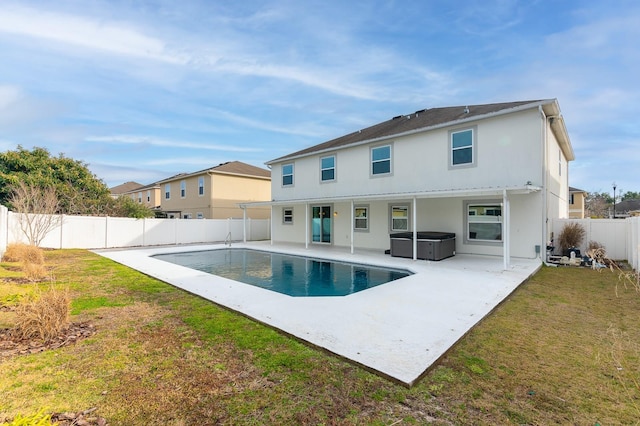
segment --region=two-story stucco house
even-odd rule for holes
[[[238,161],[224,163],[214,167],[190,173],[180,174],[157,182],[160,192],[160,202],[161,210],[170,218],[196,219],[201,218],[212,219],[243,218],[244,211],[237,205],[242,202],[255,202],[271,200],[271,182],[270,171]],[[247,211],[247,217],[254,219],[265,219],[270,217],[270,208],[258,206]]]
[[[568,217],[568,162],[574,160],[574,154],[557,99],[424,109],[397,117],[268,162],[272,170],[272,241],[343,246],[358,249],[388,250],[390,246],[390,235],[402,231],[413,233],[414,239],[419,231],[456,233],[455,249],[457,253],[504,256],[506,268],[511,256],[529,258],[540,256],[550,238],[549,219]]]
[[[570,187],[569,190],[569,218],[574,219],[585,219],[585,203],[587,195],[587,192],[578,188]]]

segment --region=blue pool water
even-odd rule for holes
[[[155,255],[155,258],[237,281],[296,297],[315,296],[342,296],[351,294],[410,275],[412,274],[405,270],[392,269],[308,258],[300,256],[287,255],[248,249],[221,249],[214,250]]]

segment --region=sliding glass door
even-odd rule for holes
[[[331,243],[331,206],[312,206],[312,241],[320,243]]]

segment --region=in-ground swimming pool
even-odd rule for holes
[[[296,297],[315,296],[344,296],[411,275],[409,271],[403,270],[324,260],[268,252],[259,250],[230,248],[213,250],[154,255],[155,258],[237,281]]]

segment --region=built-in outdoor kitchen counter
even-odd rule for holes
[[[417,259],[430,260],[438,261],[455,255],[455,233],[422,231],[417,233]],[[413,232],[402,232],[400,233],[394,233],[390,235],[390,255],[396,257],[413,258]]]

